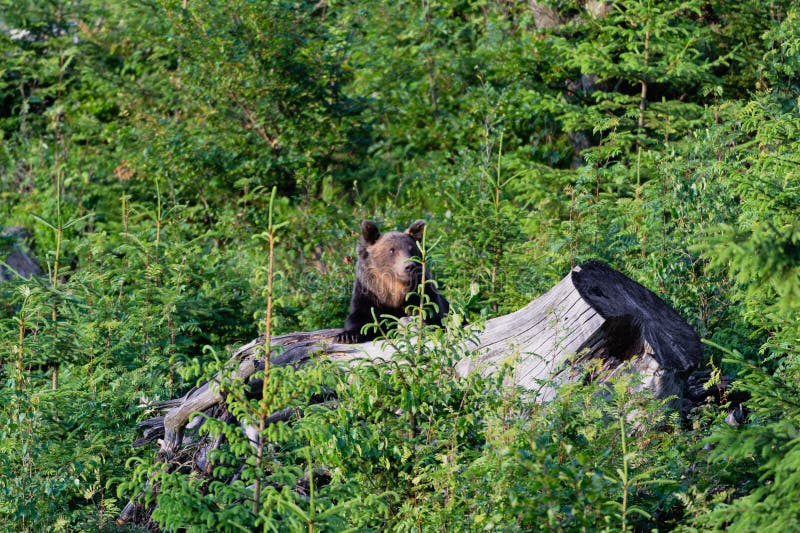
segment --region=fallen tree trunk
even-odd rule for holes
[[[686,375],[702,358],[702,345],[696,332],[655,294],[618,272],[599,262],[593,261],[575,268],[548,292],[516,312],[489,320],[471,351],[472,356],[459,362],[455,368],[462,377],[472,372],[492,373],[508,358],[513,356],[516,363],[510,386],[518,386],[533,392],[540,402],[555,396],[559,385],[570,382],[607,380],[621,372],[635,372],[641,376],[641,386],[650,389],[656,397],[681,396]],[[181,449],[185,430],[201,422],[193,417],[198,411],[213,416],[224,412],[224,400],[218,388],[219,376],[182,397],[157,404],[166,415],[139,423],[145,434],[133,444],[140,446],[157,439],[161,445],[156,460],[171,463]],[[341,361],[355,358],[372,360],[387,359],[392,349],[379,340],[357,345],[334,344],[333,340],[339,328],[272,337],[273,354],[270,358],[271,366],[301,365],[312,357]],[[257,353],[264,342],[261,337],[238,349],[232,357],[233,378],[245,380],[264,366]],[[117,522],[124,523],[134,518],[140,509],[132,502],[125,507]],[[194,467],[202,472],[207,466],[204,453]],[[295,414],[279,412],[272,415],[278,421]]]
[[[548,292],[517,312],[488,321],[474,356],[459,363],[457,368],[463,376],[474,370],[491,371],[513,350],[520,355],[515,371],[515,384],[529,390],[536,390],[540,399],[545,400],[552,397],[555,392],[553,385],[590,378],[604,380],[616,374],[625,362],[642,377],[644,386],[649,387],[658,398],[681,394],[682,376],[702,359],[703,347],[695,331],[656,295],[631,279],[599,262],[593,261],[577,267]],[[603,368],[593,376],[584,376],[581,370],[590,359],[600,359]]]

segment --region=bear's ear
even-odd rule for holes
[[[422,240],[425,226],[425,220],[418,219],[411,224],[405,233],[411,236],[414,240],[418,241]]]
[[[379,239],[380,235],[378,228],[374,222],[370,220],[364,220],[361,225],[362,235],[365,242],[370,245],[375,243]]]

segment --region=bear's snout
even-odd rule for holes
[[[398,277],[405,283],[410,286],[418,282],[421,272],[421,265],[416,261],[407,258],[406,261],[402,264],[397,272]]]

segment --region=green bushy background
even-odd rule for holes
[[[763,530],[800,527],[800,392],[800,10],[790,1],[621,0],[608,2],[476,0],[348,1],[0,0],[0,229],[24,225],[46,276],[0,282],[0,529],[12,531],[118,530],[114,522],[123,505],[157,475],[163,489],[153,518],[164,530],[381,530],[426,531]],[[274,369],[274,408],[305,406],[313,392],[336,395],[335,405],[308,409],[304,418],[269,429],[271,485],[256,513],[246,478],[227,486],[152,469],[153,448],[131,448],[150,402],[179,396],[212,372],[228,352],[262,332],[267,301],[267,249],[263,238],[273,187],[276,229],[273,333],[339,327],[346,316],[360,219],[373,218],[382,228],[401,229],[417,217],[429,221],[430,260],[443,292],[473,323],[517,309],[545,291],[581,261],[599,258],[656,292],[709,340],[703,365],[726,374],[749,396],[747,423],[735,429],[724,424],[725,409],[703,405],[681,420],[620,384],[602,394],[587,386],[569,388],[543,406],[502,385],[502,376],[456,380],[451,373],[459,339],[474,332],[428,331],[432,344],[423,350],[401,335],[394,374],[360,366],[348,373],[320,364],[302,370]],[[218,458],[221,479],[238,463],[252,464],[252,450],[239,428],[208,425],[229,442]],[[325,467],[328,484],[307,495],[288,489]],[[627,414],[633,404],[651,423],[634,435]],[[0,237],[0,258],[19,242]]]

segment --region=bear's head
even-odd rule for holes
[[[417,242],[422,239],[425,226],[424,220],[418,220],[412,223],[405,232],[394,231],[381,234],[374,222],[365,219],[361,224],[362,235],[358,248],[358,259],[357,276],[362,285],[382,303],[392,307],[403,307],[408,293],[417,289],[422,277],[422,268],[420,262],[411,258],[419,258],[420,252]]]

